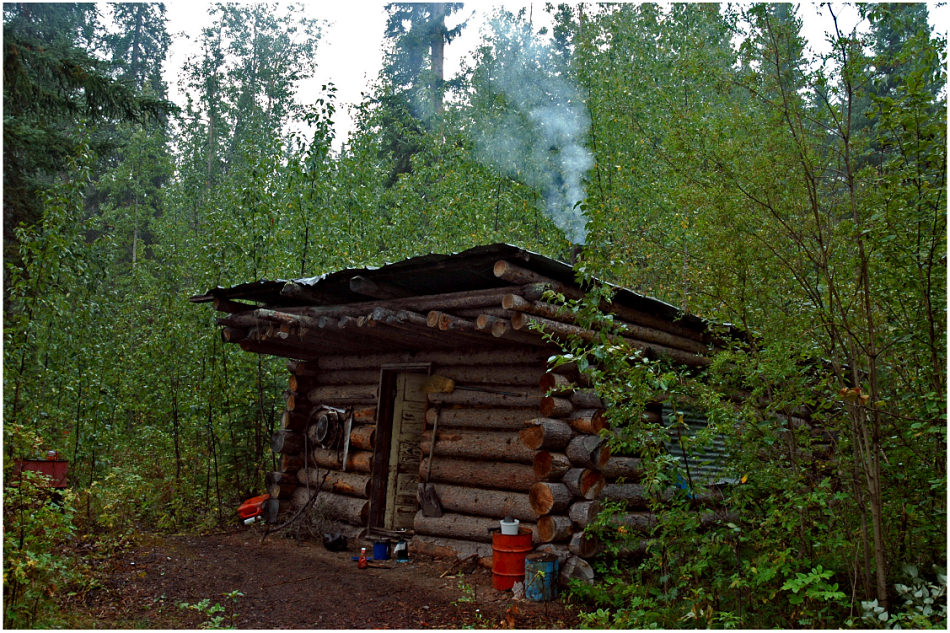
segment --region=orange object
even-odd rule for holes
[[[492,561],[493,587],[498,590],[511,590],[515,582],[523,582],[525,575],[525,557],[532,549],[532,533],[530,529],[522,527],[518,535],[507,535],[496,532],[492,534],[492,542],[493,556]]]
[[[241,519],[244,520],[262,515],[264,502],[270,498],[270,494],[266,494],[251,498],[243,502],[237,511]]]
[[[366,549],[364,546],[361,550],[357,565],[359,569],[365,569],[368,567],[368,563],[366,555]]]

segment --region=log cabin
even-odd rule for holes
[[[491,555],[491,531],[508,515],[530,530],[535,544],[562,557],[562,568],[581,570],[600,547],[583,533],[604,498],[624,500],[630,513],[620,519],[634,529],[648,530],[653,523],[638,481],[639,461],[635,455],[612,455],[603,437],[605,403],[565,368],[549,370],[548,359],[559,351],[551,337],[594,335],[571,321],[571,314],[543,299],[550,289],[572,299],[583,295],[571,265],[510,245],[497,243],[450,255],[425,255],[375,268],[347,269],[308,279],[263,281],[213,289],[190,300],[210,303],[221,313],[222,338],[249,352],[287,357],[289,370],[286,407],[271,445],[281,456],[281,470],[267,474],[267,490],[291,512],[313,500],[329,521],[364,535],[400,533],[411,537],[410,550],[463,557]],[[706,366],[714,343],[703,321],[660,301],[618,287],[608,308],[623,328],[623,336],[633,348],[692,367]],[[644,415],[663,417],[661,403]]]

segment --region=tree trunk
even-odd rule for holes
[[[561,568],[559,576],[559,583],[563,586],[567,586],[571,580],[577,580],[589,584],[593,583],[595,575],[591,566],[585,560],[572,554],[565,562]]]
[[[566,541],[571,537],[572,531],[572,526],[571,521],[567,516],[549,514],[540,517],[537,522],[537,527],[538,537],[541,542],[547,542]]]
[[[444,511],[491,517],[496,519],[510,514],[514,518],[524,521],[535,521],[538,516],[532,508],[528,494],[480,488],[476,488],[438,483],[434,485]]]
[[[432,393],[428,395],[428,402],[432,405],[459,405],[477,407],[496,407],[501,408],[512,407],[537,408],[540,404],[540,395],[532,393],[520,393],[514,390],[504,390],[518,395],[511,395],[504,393],[464,390],[457,389],[451,393]]]
[[[338,494],[363,498],[368,498],[372,479],[370,475],[354,472],[345,472],[330,470],[323,468],[311,468],[306,470],[301,468],[296,474],[301,486],[308,484],[313,489],[322,484],[321,490],[328,491]]]
[[[326,449],[317,447],[311,451],[311,456],[313,463],[322,467],[337,470],[341,470],[342,466],[341,457],[341,452],[335,449]],[[369,451],[358,451],[351,450],[348,455],[346,470],[358,472],[371,472],[373,453]]]
[[[642,486],[638,484],[630,483],[620,484],[615,483],[605,485],[597,498],[605,500],[621,501],[625,503],[628,508],[635,509],[646,509],[649,505],[649,500]]]
[[[545,515],[551,513],[558,513],[563,511],[569,507],[572,497],[570,490],[563,483],[539,482],[531,486],[529,493],[529,502],[533,511],[539,515]]]
[[[532,466],[501,462],[489,463],[482,461],[442,458],[432,459],[431,480],[435,482],[454,483],[503,490],[527,492],[536,480]],[[421,460],[420,469],[420,478],[424,478],[428,469],[429,459],[426,457]]]
[[[539,386],[541,390],[545,395],[556,396],[569,396],[575,390],[575,384],[569,377],[558,373],[550,372],[543,375],[539,381]]]
[[[606,405],[595,391],[588,389],[575,391],[570,395],[570,399],[573,405],[579,409],[605,409]]]
[[[574,495],[589,500],[596,499],[604,487],[605,483],[604,477],[600,472],[584,468],[573,468],[563,475],[562,481]]]
[[[584,528],[595,519],[601,508],[599,500],[582,501],[572,504],[569,509],[569,517],[574,525],[580,528]]]
[[[439,429],[434,448],[434,455],[456,458],[466,458],[484,460],[488,462],[498,461],[531,464],[534,458],[534,451],[524,446],[516,432],[492,432]],[[429,454],[430,450],[431,431],[425,431],[421,437],[423,454]],[[492,464],[486,464],[486,468],[491,468]]]
[[[603,544],[595,537],[580,532],[572,535],[570,540],[569,547],[570,552],[577,556],[585,559],[595,556],[603,550]]]
[[[568,399],[551,396],[546,396],[541,399],[540,405],[540,409],[542,416],[546,417],[565,418],[571,415],[574,410],[572,403]]]
[[[601,469],[606,478],[610,480],[621,478],[637,481],[642,477],[642,466],[641,459],[637,457],[611,456],[607,462]]]
[[[433,368],[433,373],[453,379],[459,385],[505,385],[518,386],[512,391],[524,391],[521,387],[537,385],[544,370],[540,365],[513,365],[479,366],[450,366],[438,365]]]
[[[573,466],[587,467],[599,470],[606,464],[610,457],[610,451],[604,439],[597,435],[578,435],[569,442],[565,450],[566,455]]]
[[[604,416],[603,410],[595,409],[585,409],[574,412],[569,419],[569,423],[577,432],[592,435],[599,434],[600,431],[607,427],[607,422]]]
[[[317,405],[322,404],[343,404],[375,402],[377,393],[377,385],[340,385],[316,387],[307,394],[310,402]]]
[[[318,491],[311,489],[309,495],[317,494],[318,495],[310,511],[317,516],[321,515],[328,519],[341,521],[355,526],[365,526],[368,519],[368,510],[369,502],[365,499],[336,494],[323,490]],[[310,499],[306,487],[298,487],[292,497],[292,504],[294,508],[299,509]]]
[[[559,480],[571,467],[570,461],[563,453],[554,453],[543,450],[537,452],[534,457],[533,464],[534,473],[537,479]]]
[[[459,539],[490,543],[492,541],[491,530],[499,528],[499,520],[495,518],[478,517],[452,513],[445,513],[440,517],[425,517],[421,510],[414,515],[413,528],[417,533]],[[537,542],[537,532],[535,524],[521,523],[522,529],[531,529],[533,536],[533,541]]]
[[[304,442],[302,433],[281,429],[273,433],[271,437],[270,443],[272,450],[276,453],[298,454],[303,450]]]
[[[474,428],[488,430],[501,430],[517,431],[524,428],[524,422],[533,416],[536,411],[532,409],[522,408],[499,408],[465,409],[438,408],[433,407],[427,410],[425,415],[428,426],[433,427],[438,419],[438,428]]]
[[[560,451],[564,449],[574,436],[574,432],[570,425],[560,420],[549,418],[536,418],[524,423],[530,426],[521,430],[519,434],[522,442],[530,449],[536,450],[540,449]]]

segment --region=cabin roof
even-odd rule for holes
[[[252,301],[271,306],[304,306],[337,305],[365,301],[368,297],[351,289],[351,279],[361,277],[381,286],[399,289],[407,296],[426,295],[501,287],[508,283],[495,276],[493,269],[496,262],[503,259],[566,285],[578,287],[574,269],[571,265],[510,244],[498,243],[479,246],[454,254],[431,254],[418,256],[376,267],[348,268],[313,277],[288,280],[262,280],[223,287],[212,288],[203,294],[192,296],[189,300],[199,303],[222,299]],[[613,300],[622,305],[652,314],[667,321],[675,321],[692,328],[705,329],[706,322],[698,317],[685,313],[671,304],[608,283],[616,292]]]

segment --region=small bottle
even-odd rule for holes
[[[358,561],[358,565],[357,565],[359,569],[365,569],[368,567],[368,563],[366,555],[366,548],[362,546],[360,553]]]

